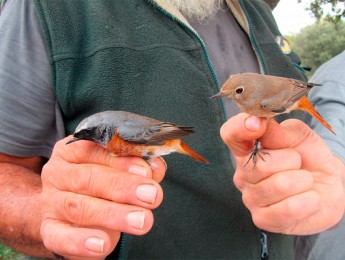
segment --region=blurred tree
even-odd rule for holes
[[[341,19],[345,17],[345,0],[298,0],[299,3],[303,3],[307,2],[308,5],[307,5],[306,9],[310,11],[313,16],[319,21],[322,19],[336,24],[341,21]],[[325,12],[325,8],[327,5],[331,7],[331,11],[326,13]]]
[[[316,18],[318,21],[322,19],[332,22],[336,24],[337,23],[343,18],[345,17],[345,0],[293,0],[298,2],[299,3],[307,4],[305,9],[310,11],[312,16]],[[271,8],[272,10],[276,7],[280,0],[264,0]],[[325,13],[325,8],[328,4],[331,8],[331,12],[329,12]]]
[[[307,76],[311,76],[318,67],[322,64],[338,54],[344,50],[345,50],[345,22],[340,20],[336,26],[331,23],[322,21],[313,25],[308,26],[300,31],[297,35],[288,40],[292,40],[292,46],[294,50],[298,53],[302,60],[302,65],[306,67],[311,67],[311,72],[307,72]]]

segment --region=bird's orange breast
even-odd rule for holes
[[[117,132],[116,132],[111,140],[108,142],[107,149],[116,155],[121,156],[137,156],[141,157],[152,156],[158,156],[168,154],[176,150],[175,147],[177,144],[179,147],[179,140],[177,139],[164,142],[164,144],[160,145],[134,144],[124,140],[119,136]]]
[[[119,133],[115,133],[111,140],[108,142],[107,149],[112,152],[116,155],[123,156],[129,156],[127,155],[134,156],[140,156],[140,157],[144,156],[144,151],[146,147],[144,144],[134,144],[124,140],[117,134]]]

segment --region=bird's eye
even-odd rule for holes
[[[242,94],[244,92],[244,88],[242,87],[238,87],[238,89],[237,87],[235,91],[236,93],[237,94]]]

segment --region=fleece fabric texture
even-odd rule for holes
[[[248,19],[250,35],[253,45],[264,65],[264,73],[272,75],[300,79],[306,81],[307,79],[302,69],[295,69],[300,68],[301,60],[292,50],[289,54],[282,56],[279,46],[276,41],[276,36],[282,36],[279,31],[273,16],[272,15],[271,10],[266,3],[261,0],[241,0],[240,3],[243,11],[246,15]],[[292,63],[295,67],[291,66]]]
[[[188,157],[174,154],[165,157],[168,165],[168,171],[162,185],[164,192],[164,200],[161,206],[154,211],[155,222],[151,231],[147,234],[122,241],[120,253],[123,258],[208,258],[257,259],[260,253],[259,231],[253,224],[249,213],[242,203],[241,195],[234,186],[232,180],[234,170],[227,147],[222,143],[218,130],[225,121],[225,117],[221,101],[208,98],[219,91],[205,52],[199,39],[192,30],[179,22],[167,12],[150,1],[142,0],[117,1],[113,0],[35,0],[38,15],[46,40],[52,68],[55,91],[63,113],[67,134],[72,133],[77,125],[83,118],[96,112],[107,110],[124,110],[178,124],[196,127],[196,134],[185,139],[186,143],[210,161],[208,165],[195,162]],[[267,12],[254,11],[261,6],[262,1],[240,1],[252,20],[252,39],[267,69],[267,73],[303,79],[291,63],[290,58],[283,55],[274,40],[274,34],[264,35],[262,31],[276,27],[265,23],[272,23],[271,18],[263,19]],[[277,234],[269,234],[270,257],[275,258],[292,258],[292,242],[290,237]]]

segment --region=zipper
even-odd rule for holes
[[[248,23],[249,31],[249,36],[253,47],[258,59],[260,67],[263,73],[263,74],[267,74],[267,68],[255,38],[253,33],[253,29],[252,25],[251,20],[244,5],[244,0],[239,0],[239,1],[241,8],[244,13]],[[261,251],[260,256],[262,260],[267,260],[269,256],[268,249],[268,240],[266,231],[262,230],[260,230],[261,236],[260,234],[260,239]]]
[[[244,5],[244,1],[243,0],[239,0],[240,5],[242,10],[245,15],[248,22],[249,32],[249,36],[253,47],[258,59],[260,67],[263,73],[263,74],[267,74],[267,70],[266,65],[264,61],[261,53],[255,38],[253,33],[253,29],[252,25],[251,20]]]
[[[210,70],[215,83],[217,87],[220,91],[219,87],[219,83],[212,65],[205,45],[203,41],[197,33],[189,26],[170,13],[168,12],[156,3],[154,1],[153,4],[155,7],[157,9],[164,15],[175,21],[190,32],[194,37],[196,37],[201,46],[202,46],[203,52],[205,56],[207,64]]]
[[[120,242],[119,251],[118,259],[124,259],[124,255],[123,251],[124,253],[125,241],[124,243],[125,237],[125,233],[122,233],[120,238]]]
[[[128,259],[129,255],[130,247],[132,241],[133,235],[132,235],[125,233],[121,233],[120,243],[119,248],[118,259],[122,260],[127,259]],[[129,245],[129,246],[125,244],[128,243]]]

